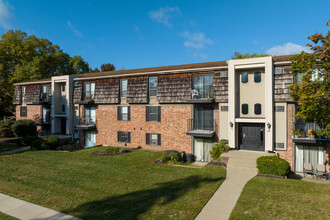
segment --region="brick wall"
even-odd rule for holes
[[[42,105],[27,105],[27,117],[21,117],[20,114],[20,106],[22,105],[18,105],[17,107],[16,105],[16,120],[20,120],[27,119],[32,120],[36,122],[41,119],[42,119]],[[37,134],[40,135],[41,135],[42,126],[37,126]]]
[[[293,131],[292,130],[294,127],[294,121],[295,109],[295,105],[293,104],[288,103],[287,106],[287,150],[285,151],[278,150],[277,153],[279,154],[280,158],[282,158],[286,160],[290,163],[291,170],[294,170],[294,146],[295,146],[292,140]]]
[[[96,110],[97,124],[96,145],[105,145],[122,146],[124,143],[118,143],[117,138],[117,131],[126,131],[131,132],[131,143],[128,144],[129,147],[136,147],[141,146],[142,148],[156,150],[166,150],[171,149],[181,151],[188,153],[192,153],[192,137],[186,135],[187,129],[187,120],[192,118],[193,107],[190,105],[161,105],[161,122],[146,122],[146,106],[137,106],[131,105],[131,121],[117,121],[117,106],[113,105],[99,105]],[[161,146],[146,145],[146,133],[152,133],[161,134]]]

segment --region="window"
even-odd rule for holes
[[[324,165],[325,163],[324,147],[322,146],[316,146],[300,145],[296,145],[295,154],[295,171],[298,172],[303,172],[304,163],[310,163],[312,166],[313,171],[316,172],[317,166],[320,165]]]
[[[118,107],[117,111],[118,115],[117,119],[119,120],[126,121],[130,121],[130,106],[118,106]]]
[[[95,124],[96,122],[96,108],[94,107],[85,107],[84,116],[84,124]]]
[[[44,107],[43,106],[42,113],[42,118],[43,116],[42,121],[44,123],[49,123],[50,121],[50,108]]]
[[[275,106],[275,111],[278,112],[284,112],[284,106]]]
[[[146,136],[146,144],[149,145],[159,145],[160,147],[161,143],[161,135],[159,134],[153,134],[147,133]]]
[[[245,84],[246,83],[248,83],[248,72],[242,72],[241,75],[241,82]]]
[[[242,113],[243,115],[247,115],[249,111],[248,110],[248,104],[242,104]]]
[[[62,112],[65,112],[65,105],[62,105]]]
[[[161,120],[161,107],[159,106],[147,106],[146,109],[146,121],[160,122]]]
[[[275,144],[275,148],[278,149],[285,149],[285,147],[284,143],[280,143],[276,142]]]
[[[254,71],[254,82],[256,83],[260,83],[261,81],[261,72],[260,71],[256,71],[255,73]]]
[[[92,100],[94,97],[95,87],[95,83],[85,83],[85,89],[84,93],[85,92],[84,96],[85,100]]]
[[[121,97],[126,97],[127,95],[127,79],[124,79],[120,81],[121,83]]]
[[[284,74],[284,68],[277,68],[276,67],[275,72],[276,75],[283,74]]]
[[[61,87],[61,91],[64,92],[65,92],[65,84],[62,84]]]
[[[130,132],[126,132],[118,131],[118,142],[130,143]]]
[[[48,99],[50,87],[48,86],[42,86],[42,98],[40,99],[47,101]]]
[[[254,105],[254,111],[255,115],[261,115],[262,110],[261,109],[261,105],[262,104],[258,103]]]
[[[156,96],[157,94],[157,77],[150,77],[149,80],[149,92],[150,96]]]
[[[198,94],[198,98],[212,98],[213,96],[213,75],[211,74],[209,75],[194,75],[194,79],[193,90],[196,90]]]
[[[25,86],[22,86],[21,94],[22,98],[22,102],[24,102],[25,98],[26,88]]]
[[[228,106],[221,106],[221,111],[228,111]]]
[[[21,106],[20,109],[20,117],[27,117],[27,106]]]

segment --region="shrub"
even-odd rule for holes
[[[14,122],[12,128],[12,130],[15,136],[18,137],[35,136],[36,134],[36,127],[34,121],[24,119],[26,120],[19,120]]]
[[[289,173],[290,169],[289,163],[287,161],[276,156],[262,156],[257,159],[257,167],[260,174],[264,174],[280,176],[285,176]]]
[[[43,140],[39,138],[37,139],[35,139],[31,144],[31,149],[36,151],[41,150],[46,150],[46,148],[42,148],[46,146],[43,145]]]
[[[54,136],[48,136],[50,137],[46,137],[42,138],[43,142],[41,145],[42,150],[43,149],[52,150],[56,150],[59,145],[59,138]]]
[[[0,137],[10,137],[14,136],[12,129],[12,126],[14,122],[14,117],[5,117],[1,120],[0,121]]]
[[[323,136],[325,138],[329,138],[330,140],[330,123],[325,127],[327,128],[321,129],[317,132],[318,137],[319,136]]]
[[[110,154],[114,154],[119,153],[120,147],[114,147],[108,146],[104,151],[104,153]]]
[[[223,140],[221,140],[213,146],[211,151],[210,152],[211,156],[213,160],[219,160],[219,161],[221,160],[221,156],[224,152],[228,152],[230,148],[227,144],[227,140],[221,139]]]
[[[180,154],[178,154],[173,152],[169,154],[165,154],[162,158],[162,162],[167,163],[180,163],[181,161]]]
[[[32,142],[37,139],[39,139],[38,137],[34,136],[26,136],[28,137],[24,137],[18,140],[17,139],[17,144],[20,146],[31,146]]]
[[[64,145],[73,145],[74,143],[74,141],[69,139],[68,139],[64,141]]]

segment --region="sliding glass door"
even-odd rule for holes
[[[212,139],[198,138],[194,138],[194,149],[193,147],[195,159],[196,161],[207,162],[211,161],[211,159],[210,152],[213,146],[213,142]]]
[[[212,98],[213,96],[213,75],[211,74],[209,75],[194,75],[194,88],[198,93],[198,98]]]
[[[325,163],[324,152],[324,148],[321,146],[313,146],[297,145],[295,151],[295,171],[298,172],[303,172],[304,163],[310,163],[312,166],[313,171],[316,172],[317,165],[320,164],[324,165]]]
[[[214,112],[212,107],[195,107],[194,110],[194,130],[214,130]]]

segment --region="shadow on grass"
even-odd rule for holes
[[[183,195],[191,190],[198,188],[203,183],[209,183],[219,181],[223,178],[217,178],[213,179],[207,178],[202,178],[195,175],[189,177],[180,179],[173,181],[157,184],[155,188],[151,189],[136,191],[121,195],[104,198],[104,199],[83,204],[71,209],[62,210],[62,212],[71,214],[83,219],[139,219],[139,216],[148,211],[151,207],[157,203],[157,205],[165,205],[183,196]],[[165,213],[171,214],[173,210],[169,210]],[[194,201],[193,196],[190,200]],[[158,216],[154,216],[155,220]]]

